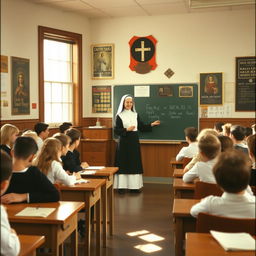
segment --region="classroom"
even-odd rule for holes
[[[89,183],[53,185],[60,195],[60,200],[37,202],[30,196],[20,204],[8,204],[7,210],[10,226],[16,230],[22,250],[19,255],[76,255],[119,256],[137,255],[178,256],[207,255],[195,248],[204,248],[209,255],[224,255],[225,250],[217,243],[212,246],[212,235],[198,236],[196,219],[190,215],[190,209],[199,202],[194,181],[184,183],[187,161],[176,159],[180,151],[189,144],[185,129],[191,127],[197,128],[199,151],[201,141],[200,132],[205,129],[215,129],[217,124],[232,124],[231,128],[254,128],[250,136],[255,137],[255,86],[256,79],[255,38],[255,0],[48,0],[1,0],[1,150],[4,143],[15,156],[15,140],[9,145],[2,141],[2,126],[10,124],[17,128],[16,138],[25,136],[24,132],[36,131],[36,124],[46,124],[47,135],[41,138],[42,149],[47,143],[60,144],[57,140],[60,125],[65,122],[71,123],[67,135],[70,144],[80,157],[79,170],[72,171],[77,180],[86,179]],[[21,224],[16,214],[29,206],[55,209],[56,213],[49,211],[49,217],[43,218],[23,216]],[[35,240],[34,254],[22,254],[27,242]],[[255,168],[255,157],[253,161],[248,141],[246,149],[250,170]],[[62,170],[71,171],[70,164],[62,159],[60,165]],[[41,151],[34,163],[40,168]],[[248,194],[255,193],[255,185],[250,185]],[[255,251],[249,251],[242,255],[253,255]],[[204,196],[223,194],[218,191]],[[14,188],[11,183],[6,193]],[[34,227],[32,223],[37,223],[40,230]],[[186,157],[189,161],[197,155]],[[244,138],[237,144],[246,143]],[[82,174],[87,167],[89,173]],[[240,232],[250,233],[247,229]],[[132,185],[123,185],[132,181]],[[81,236],[81,227],[85,229]],[[231,229],[226,232],[238,232]],[[130,181],[127,176],[134,176]]]

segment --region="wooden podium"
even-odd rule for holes
[[[113,165],[112,162],[112,128],[82,128],[81,151],[81,159],[82,161],[86,161],[89,165],[96,166],[109,166]]]

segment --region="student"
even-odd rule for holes
[[[4,150],[7,154],[11,156],[11,149],[19,133],[19,129],[15,126],[11,124],[6,124],[2,126],[0,131],[1,137],[1,142],[0,149]]]
[[[192,216],[196,217],[201,212],[207,213],[215,215],[233,218],[255,218],[255,197],[251,195],[246,192],[246,188],[248,187],[250,176],[250,167],[247,155],[240,152],[236,150],[231,150],[233,151],[228,151],[221,154],[216,164],[213,168],[213,172],[216,179],[217,183],[224,191],[221,197],[215,196],[209,196],[201,200],[201,202],[197,204],[192,207],[190,212]]]
[[[201,157],[201,161],[197,162],[190,170],[183,175],[183,181],[188,183],[189,182],[193,182],[197,177],[201,181],[209,183],[216,183],[214,176],[212,172],[212,169],[217,160],[217,156],[219,155],[221,149],[221,145],[220,142],[216,136],[209,134],[206,135],[201,137],[198,143],[199,150]]]
[[[252,135],[250,135],[247,139],[247,143],[249,152],[249,156],[252,162],[251,176],[250,179],[249,185],[252,186],[256,186],[256,165],[255,158],[256,160],[255,154],[256,144],[255,142],[256,138],[256,134]]]
[[[252,128],[252,133],[253,135],[256,134],[256,124],[254,124],[250,127]]]
[[[67,153],[69,149],[69,146],[71,141],[70,137],[63,133],[57,133],[53,135],[53,138],[55,138],[59,140],[61,142],[62,146],[62,152],[61,156],[65,156]]]
[[[230,136],[234,143],[234,148],[243,152],[247,154],[248,154],[248,150],[247,146],[243,143],[245,136],[245,131],[244,127],[237,125],[233,125],[231,128],[231,132]]]
[[[80,131],[74,128],[71,128],[67,130],[66,135],[70,137],[71,141],[70,142],[69,149],[66,155],[62,157],[63,166],[64,170],[72,172],[78,172],[85,168],[89,167],[88,163],[84,162],[81,163],[80,159],[80,155],[78,151],[75,149],[79,146],[81,135]]]
[[[218,134],[218,138],[221,144],[221,152],[226,152],[224,151],[230,150],[234,148],[233,146],[233,142],[231,138],[227,136],[219,135]]]
[[[37,166],[48,178],[52,183],[61,183],[65,185],[70,186],[74,185],[76,181],[76,179],[80,179],[81,177],[79,173],[74,173],[74,175],[68,175],[63,168],[62,165],[60,158],[62,154],[62,144],[58,139],[54,138],[49,138],[45,140],[40,153],[37,160]]]
[[[253,131],[251,127],[245,127],[245,136],[244,143],[247,144],[247,142],[246,142],[248,137],[253,134]]]
[[[36,132],[35,132],[31,130],[27,130],[23,132],[21,136],[30,137],[32,138],[37,142],[38,137]]]
[[[225,136],[230,136],[230,132],[232,124],[231,123],[227,123],[222,126],[223,132],[221,133]]]
[[[193,158],[185,167],[183,171],[183,173],[185,173],[191,169],[198,161],[201,161],[201,154],[199,153],[197,153]],[[199,141],[201,137],[207,135],[207,134],[211,134],[217,137],[218,135],[217,131],[213,130],[215,129],[208,128],[206,129],[201,130],[198,136],[197,137],[197,141]]]
[[[59,127],[60,133],[64,133],[63,134],[69,129],[72,128],[72,123],[68,122],[63,122]]]
[[[49,133],[49,125],[45,123],[37,123],[34,127],[34,131],[36,132],[38,136],[37,141],[38,149],[39,153],[43,144],[43,141],[48,137]]]
[[[198,144],[196,138],[197,140],[198,133],[197,129],[194,127],[189,127],[184,130],[186,142],[190,145],[186,147],[183,147],[177,155],[176,158],[177,161],[181,161],[184,157],[191,158],[193,158],[198,152]]]
[[[222,122],[218,122],[214,124],[214,130],[216,130],[220,136],[221,133],[222,135],[223,130],[222,126],[225,124]]]
[[[18,236],[16,234],[15,230],[11,228],[8,220],[8,216],[4,206],[2,204],[1,206],[1,255],[16,256],[19,254],[20,248],[20,244]],[[9,185],[10,180],[12,173],[12,160],[10,156],[8,154],[1,150],[1,195],[3,195],[7,189]]]
[[[15,142],[13,152],[13,172],[9,187],[6,192],[1,198],[2,202],[6,204],[22,202],[32,203],[47,202],[54,202],[59,201],[59,194],[58,190],[54,187],[45,175],[36,167],[31,165],[34,157],[38,149],[37,145],[33,138],[29,137],[18,137]]]

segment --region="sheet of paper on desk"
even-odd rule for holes
[[[46,217],[52,213],[56,208],[51,208],[35,207],[27,207],[21,211],[15,215],[17,216],[21,216],[26,217],[24,216],[35,217]]]
[[[89,166],[89,167],[82,169],[85,170],[100,170],[106,167],[104,166]]]
[[[88,183],[89,181],[85,179],[79,179],[77,180],[76,180],[75,184],[77,184]]]
[[[213,231],[210,231],[211,234],[219,243],[226,251],[237,251],[250,250],[254,250],[256,249],[256,245],[255,240],[250,234],[246,233],[229,233]]]
[[[96,173],[96,171],[94,170],[90,170],[86,171],[81,171],[81,174],[88,175],[92,175]]]

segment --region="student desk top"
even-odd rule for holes
[[[45,241],[44,246],[50,249],[52,253],[46,254],[54,256],[62,255],[62,245],[67,237],[71,236],[72,255],[77,255],[77,214],[80,210],[84,208],[84,203],[80,202],[61,202],[47,203],[38,203],[28,204],[26,203],[5,205],[8,214],[8,218],[10,222],[12,227],[20,234],[33,235],[44,235],[46,240]],[[55,208],[57,209],[47,217],[16,216],[16,214],[22,210],[27,207],[38,207]]]
[[[194,196],[195,184],[193,183],[187,183],[183,182],[183,180],[179,178],[175,178],[173,179],[173,183],[174,197],[177,198],[193,198]]]
[[[20,251],[19,256],[36,256],[36,249],[42,245],[45,241],[45,236],[41,236],[25,235],[18,235],[20,242],[21,247]]]
[[[179,169],[183,169],[183,161],[177,161],[176,158],[172,158],[170,161],[171,166],[174,170],[176,168]]]
[[[91,236],[91,209],[94,205],[96,208],[96,250],[97,256],[100,256],[101,238],[100,240],[101,232],[101,190],[102,186],[106,184],[106,179],[89,179],[89,182],[87,183],[78,184],[71,186],[60,185],[61,197],[62,200],[75,201],[80,201],[85,202],[85,246],[84,248],[86,256],[90,256]]]
[[[186,256],[239,256],[255,256],[255,251],[225,251],[212,236],[211,234],[207,233],[187,233],[186,236]]]
[[[173,208],[173,214],[175,226],[175,256],[182,256],[183,254],[183,240],[184,242],[186,232],[195,232],[196,222],[196,218],[192,217],[190,214],[190,210],[192,206],[200,201],[201,200],[195,199],[174,199]]]
[[[118,167],[105,167],[105,168],[98,170],[94,170],[97,172],[94,174],[85,174],[81,172],[81,176],[84,178],[93,178],[104,179],[106,180],[106,184],[102,186],[102,192],[104,192],[106,196],[106,199],[103,194],[102,196],[102,200],[103,210],[102,208],[103,218],[103,246],[106,247],[106,243],[104,243],[106,241],[107,225],[107,221],[109,224],[109,233],[112,237],[113,233],[114,223],[114,202],[113,198],[114,198],[113,194],[113,190],[114,174],[118,171]]]
[[[183,169],[174,169],[173,176],[175,178],[182,178],[183,176]]]

